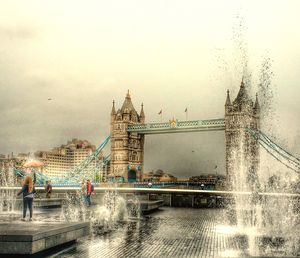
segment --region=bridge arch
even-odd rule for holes
[[[136,182],[137,180],[137,171],[134,169],[130,169],[128,172],[128,182],[131,183]]]

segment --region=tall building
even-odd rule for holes
[[[45,163],[45,173],[50,177],[60,177],[62,176],[71,169],[80,164],[86,157],[90,155],[95,151],[96,147],[89,142],[90,141],[84,140],[72,139],[72,141],[68,141],[67,144],[63,145],[54,148],[50,151],[40,151],[36,152],[36,156]],[[90,164],[86,169],[92,168],[103,158],[100,154],[97,159],[93,160]]]
[[[113,103],[111,114],[111,153],[110,172],[110,176],[121,181],[128,182],[141,181],[142,177],[144,154],[144,135],[133,133],[128,133],[127,131],[128,125],[137,124],[145,124],[145,116],[142,104],[140,114],[138,114],[131,101],[131,98],[128,92],[121,108],[116,111]]]
[[[238,186],[241,186],[243,190],[245,186],[250,190],[257,190],[259,186],[257,178],[257,172],[259,164],[259,145],[258,140],[254,138],[249,134],[248,130],[258,131],[260,127],[260,108],[257,96],[256,97],[255,104],[251,99],[248,92],[247,85],[246,86],[242,80],[239,92],[235,100],[231,103],[229,92],[227,92],[227,99],[225,105],[225,122],[226,156],[226,171],[228,183],[228,188],[231,189],[234,185],[236,191]],[[241,171],[245,171],[246,178],[240,177],[238,175]]]

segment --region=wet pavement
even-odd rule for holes
[[[92,257],[247,257],[246,252],[230,234],[223,224],[225,216],[225,210],[217,209],[198,209],[176,208],[168,208],[164,207],[157,212],[139,220],[133,219],[117,224],[111,231],[104,233],[100,230],[91,237],[78,240],[77,244],[60,253],[48,257],[61,257],[65,258],[70,257],[83,257],[81,258]]]
[[[77,243],[34,256],[34,257],[69,258],[79,258],[110,257],[114,258],[125,257],[131,258],[136,257],[173,257],[251,257],[249,254],[249,239],[244,235],[237,231],[235,226],[230,226],[229,220],[232,220],[232,215],[227,209],[202,209],[162,207],[154,213],[138,218],[129,218],[103,224],[104,220],[100,220],[100,224],[92,222],[92,229],[93,233],[88,237],[78,239]],[[66,220],[64,210],[60,209],[40,210],[36,209],[34,213],[34,222],[20,222],[21,211],[12,213],[10,216],[0,216],[2,223],[9,221],[13,221],[16,225],[22,226],[23,223],[28,223],[33,227],[46,223],[58,223]],[[300,253],[293,256],[285,255],[285,248],[280,245],[281,241],[278,241],[271,236],[264,239],[264,243],[255,247],[259,254],[254,257],[296,257],[300,257]],[[87,215],[96,215],[97,205],[83,211]],[[71,213],[75,213],[74,209],[70,209]],[[76,221],[81,221],[78,216]],[[253,248],[251,252],[253,255]]]

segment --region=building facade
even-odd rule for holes
[[[71,139],[73,140],[67,142],[67,144],[63,145],[54,148],[50,151],[40,151],[36,152],[36,156],[45,163],[45,173],[50,177],[60,177],[66,174],[70,170],[81,163],[86,157],[92,154],[95,151],[96,147],[86,140]],[[86,169],[93,167],[103,158],[100,154],[99,157],[91,162],[91,163]]]
[[[135,124],[145,124],[145,117],[142,103],[140,114],[138,114],[133,105],[131,99],[129,92],[128,92],[121,108],[116,111],[114,101],[111,113],[111,148],[110,175],[112,179],[122,182],[130,182],[141,181],[142,179],[144,156],[144,135],[127,132],[128,125]]]

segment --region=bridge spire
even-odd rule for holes
[[[129,88],[127,92],[126,98],[130,98],[128,99],[132,98],[130,97]]]
[[[115,106],[115,102],[113,99],[112,112],[111,110],[111,115],[115,115],[116,113]]]
[[[225,105],[227,105],[225,106],[231,105],[230,95],[230,91],[228,89],[227,92],[227,97]]]
[[[140,118],[140,120],[143,124],[145,121],[145,116],[143,106],[143,102],[141,105]]]

